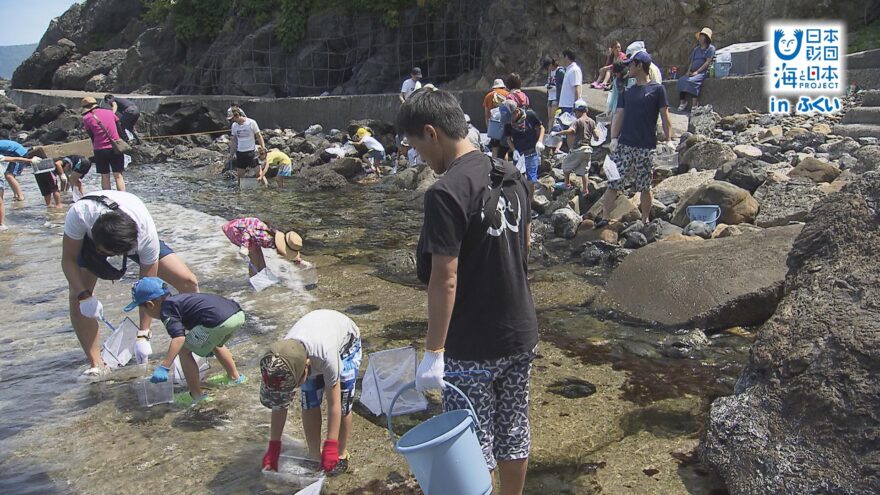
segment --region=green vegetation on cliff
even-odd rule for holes
[[[400,12],[421,2],[417,0],[144,0],[147,10],[144,17],[148,22],[157,24],[170,19],[180,40],[188,43],[196,41],[210,41],[220,34],[231,19],[250,19],[258,26],[277,18],[276,37],[285,49],[292,51],[305,34],[307,22],[310,15],[319,11],[334,10],[344,14],[366,13],[380,15],[384,24],[390,27],[398,25]],[[428,0],[428,4],[436,7],[445,0]]]

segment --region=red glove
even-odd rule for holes
[[[280,439],[275,441],[270,441],[269,446],[262,460],[262,468],[265,470],[278,471],[278,465],[281,448],[281,443]]]
[[[321,456],[321,463],[322,469],[326,472],[332,471],[335,468],[339,461],[339,446],[337,440],[326,439],[324,443]]]

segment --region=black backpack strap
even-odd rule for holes
[[[103,195],[97,194],[92,194],[81,197],[80,201],[85,200],[89,200],[101,203],[102,204],[111,210],[116,210],[120,207],[116,202],[107,197]]]

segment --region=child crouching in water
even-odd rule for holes
[[[333,475],[347,471],[349,458],[346,447],[352,424],[351,408],[353,403],[357,376],[362,357],[359,330],[356,324],[344,314],[330,310],[316,310],[305,315],[290,329],[283,339],[272,344],[260,361],[262,380],[260,391],[260,403],[272,410],[269,445],[262,461],[263,469],[277,471],[281,445],[281,438],[287,417],[288,408],[294,399],[297,386],[302,388],[301,402],[303,427],[311,459],[320,459],[323,470]],[[321,414],[322,396],[327,397],[327,436],[321,448],[322,419]]]
[[[214,355],[226,371],[226,376],[218,375],[209,379],[209,383],[217,385],[227,384],[236,385],[246,383],[247,377],[238,372],[232,356],[225,344],[245,322],[245,315],[237,302],[213,294],[201,293],[188,293],[171,295],[168,284],[158,277],[147,277],[136,282],[132,289],[132,302],[123,309],[127,312],[142,306],[148,315],[163,322],[171,339],[167,354],[155,370],[150,381],[156,383],[167,381],[175,358],[180,355],[182,368],[189,390],[188,398],[185,392],[175,397],[175,402],[186,406],[208,399],[208,395],[201,392],[199,369],[193,354],[203,357]]]

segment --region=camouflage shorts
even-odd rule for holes
[[[282,359],[275,355],[271,354],[267,354],[261,359],[260,364],[262,379],[262,383],[260,389],[260,402],[266,407],[272,409],[287,409],[294,398],[298,383],[298,379],[288,367]]]

